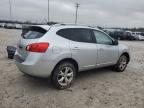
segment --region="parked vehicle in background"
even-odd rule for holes
[[[124,33],[126,41],[127,40],[136,40],[136,38],[131,31],[125,31]]]
[[[22,29],[22,25],[20,24],[16,24],[16,29]]]
[[[133,36],[131,31],[118,30],[114,30],[112,31],[105,31],[113,38],[119,40],[135,40],[135,37]]]
[[[144,37],[142,32],[134,32],[132,33],[136,39],[137,40],[144,40]]]
[[[141,32],[141,35],[144,36],[144,32]]]
[[[0,23],[0,27],[3,27],[2,23]]]
[[[103,31],[113,38],[118,40],[118,32],[117,31],[119,30],[111,29],[103,29]]]
[[[140,35],[137,35],[137,40],[144,40],[144,36]]]
[[[16,25],[11,23],[5,23],[4,28],[11,29],[15,29],[16,27]]]
[[[108,35],[109,34],[112,38],[119,40],[125,40],[126,36],[125,38],[124,31],[122,30],[116,30],[114,31],[109,31]]]
[[[126,68],[130,60],[129,50],[127,46],[118,43],[118,41],[110,37],[109,35],[102,31],[96,28],[84,26],[73,25],[57,24],[59,25],[47,26],[49,25],[32,26],[25,28],[27,32],[23,32],[22,36],[19,42],[18,41],[18,46],[17,50],[15,54],[15,58],[17,66],[21,72],[34,76],[41,77],[48,77],[50,76],[55,87],[59,89],[64,89],[70,87],[74,80],[78,72],[91,69],[103,67],[108,66],[113,66],[114,69],[119,72],[123,72]]]
[[[3,28],[5,24],[4,23],[0,23],[0,27]]]

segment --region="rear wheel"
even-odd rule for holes
[[[56,67],[53,72],[52,79],[53,85],[58,89],[65,89],[70,87],[74,80],[76,75],[76,70],[75,66],[71,63],[67,62],[63,62],[61,63],[57,66]]]
[[[123,72],[126,68],[127,67],[128,59],[125,55],[121,55],[123,56],[120,56],[119,60],[115,66],[115,70],[119,72]]]

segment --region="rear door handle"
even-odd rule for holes
[[[80,50],[79,47],[75,47],[71,50]]]
[[[103,51],[105,49],[101,48],[100,47],[100,51]]]

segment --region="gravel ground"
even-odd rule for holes
[[[17,41],[19,38],[21,31],[19,30],[12,30],[0,29],[0,108],[144,108],[144,42],[132,41],[131,42],[127,41],[119,42],[125,44],[129,46],[131,51],[131,61],[127,68],[125,72],[121,73],[117,73],[109,69],[110,68],[97,69],[89,71],[81,72],[78,76],[73,86],[66,90],[58,90],[54,89],[50,83],[49,79],[43,79],[33,78],[23,74],[19,71],[15,65],[14,60],[7,59],[7,55],[6,48],[7,45],[16,45]]]

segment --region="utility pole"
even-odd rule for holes
[[[80,6],[80,4],[76,3],[75,5],[76,9],[76,13],[75,24],[77,24],[77,19],[78,13],[78,9]]]
[[[49,12],[50,8],[49,10],[49,0],[48,1],[48,24],[50,21],[50,17],[49,14],[50,16]]]
[[[10,20],[12,20],[12,7],[11,0],[9,0],[9,6],[10,16]]]

